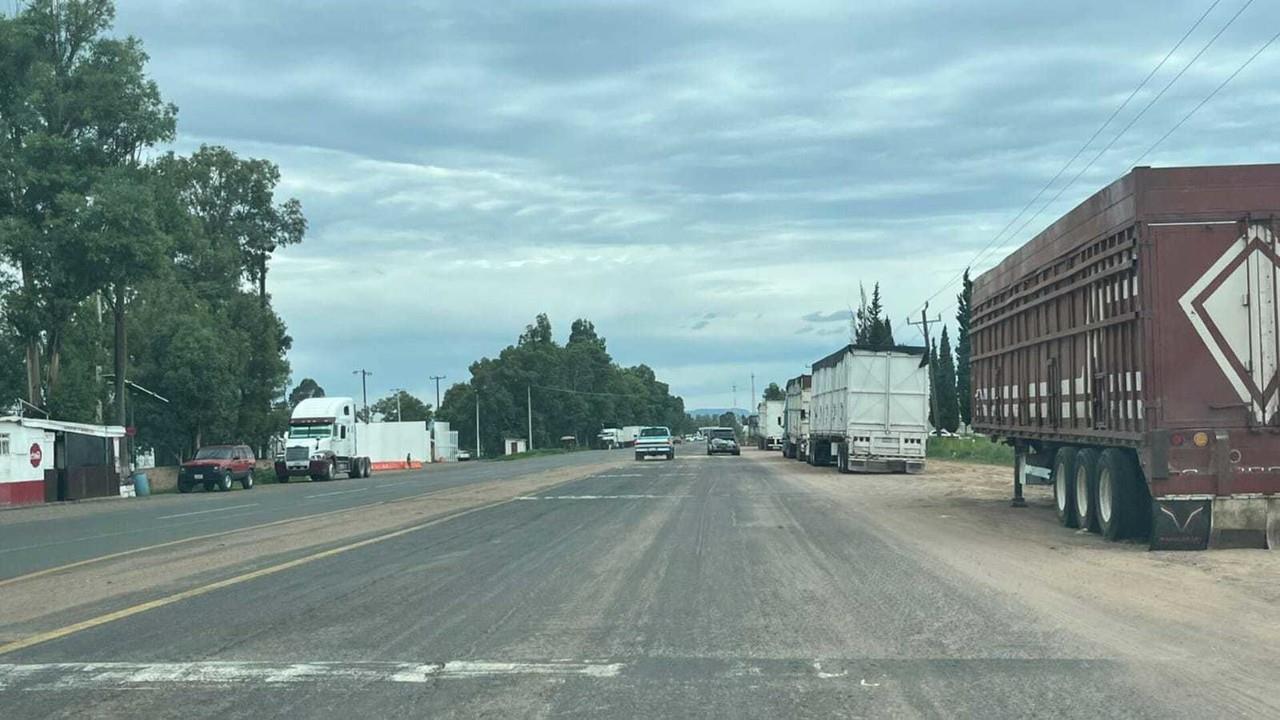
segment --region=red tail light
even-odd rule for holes
[[[1184,436],[1180,433],[1173,433],[1170,438],[1171,445],[1176,446],[1180,446],[1184,444],[1185,440]]]

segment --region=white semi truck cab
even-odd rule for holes
[[[362,424],[356,421],[354,399],[347,397],[306,398],[296,406],[292,413],[283,455],[276,458],[275,469],[279,482],[287,482],[293,477],[307,476],[314,481],[331,480],[341,473],[353,478],[368,477],[371,472],[371,459],[359,452],[359,429]]]

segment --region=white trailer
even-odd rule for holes
[[[813,364],[810,422],[810,464],[827,465],[833,457],[840,472],[921,472],[924,468],[928,423],[929,375],[923,348],[899,346],[890,351],[871,350],[861,346],[850,345]]]
[[[785,402],[781,400],[765,400],[758,405],[757,412],[756,442],[759,449],[764,450],[778,450],[782,448],[784,434],[783,419]]]
[[[624,447],[631,447],[635,445],[640,433],[644,426],[624,426],[618,434],[618,444]]]
[[[784,457],[808,459],[810,429],[809,414],[811,402],[812,374],[804,374],[787,381],[783,421],[784,433],[782,450]]]

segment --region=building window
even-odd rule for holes
[[[0,455],[6,455],[10,454],[10,434],[5,433],[0,435]]]

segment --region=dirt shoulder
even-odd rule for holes
[[[854,521],[871,523],[923,561],[934,563],[1033,611],[1047,626],[1083,639],[1082,651],[1144,664],[1167,662],[1152,683],[1163,683],[1162,691],[1207,694],[1227,715],[1280,716],[1280,673],[1275,664],[1275,648],[1280,647],[1280,623],[1275,612],[1280,604],[1280,552],[1260,550],[1218,550],[1192,553],[1150,552],[1143,543],[1108,543],[1098,535],[1065,529],[1056,522],[1050,488],[1028,488],[1026,509],[1010,507],[1012,471],[1007,468],[931,459],[924,475],[841,475],[832,468],[815,468],[768,453],[743,453],[753,462],[766,463],[780,476],[807,491],[826,495],[835,506],[844,506]]]
[[[349,510],[260,527],[229,532],[212,539],[192,541],[8,581],[0,589],[0,644],[147,599],[172,593],[315,550],[417,524],[423,521],[537,492],[622,465],[622,459],[550,470],[357,507]]]

